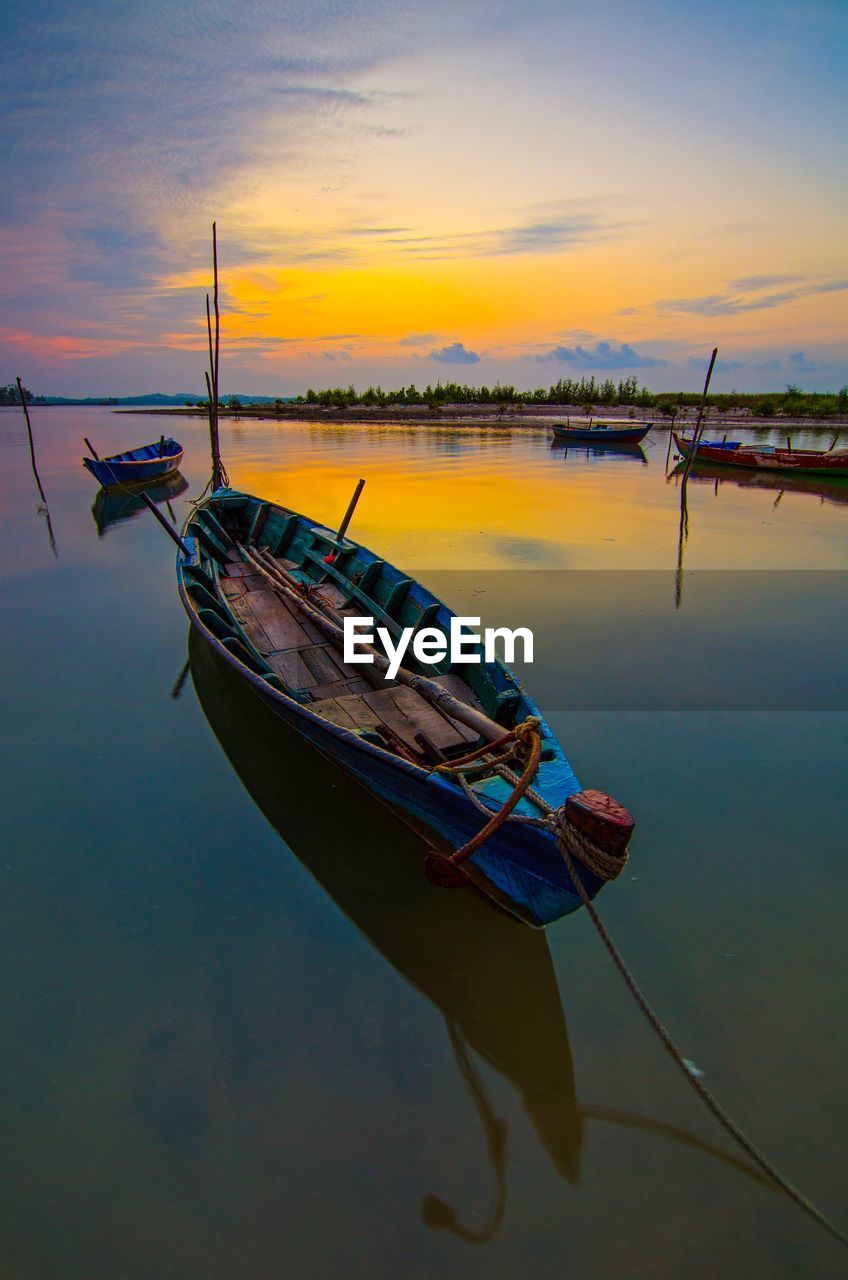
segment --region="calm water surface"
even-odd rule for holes
[[[515,925],[469,894],[434,890],[420,875],[421,845],[390,815],[288,735],[197,645],[180,696],[171,696],[187,660],[187,624],[175,589],[172,546],[146,512],[102,504],[80,462],[83,433],[105,454],[158,436],[160,423],[101,410],[50,409],[32,415],[57,554],[37,503],[19,414],[0,411],[4,834],[1,862],[2,1273],[12,1280],[364,1278],[671,1277],[844,1275],[844,1254],[738,1160],[649,1034],[582,912],[539,934]],[[845,1142],[845,673],[832,656],[843,647],[848,486],[744,484],[730,472],[691,481],[683,576],[678,575],[679,485],[665,478],[667,435],[634,455],[551,449],[545,432],[456,432],[242,422],[222,427],[231,483],[336,523],[358,476],[367,479],[354,534],[465,607],[516,627],[531,610],[542,658],[527,674],[581,778],[618,796],[639,819],[629,867],[600,900],[601,911],[657,1009],[729,1109],[792,1179],[844,1225],[848,1217]],[[169,494],[178,521],[209,476],[202,423],[164,420],[186,445],[185,490]]]

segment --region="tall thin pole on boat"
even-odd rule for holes
[[[206,381],[209,388],[209,419],[212,462],[212,490],[220,488],[224,482],[224,475],[220,453],[219,426],[218,414],[219,390],[220,319],[216,222],[213,222],[212,232],[213,244],[213,304],[215,323],[213,340],[209,298],[207,293],[206,304],[207,326],[209,353],[209,376]]]
[[[20,399],[26,422],[31,462],[33,472],[43,504],[47,507],[47,501],[39,475],[36,462],[32,429],[25,396],[20,376],[16,380]]]
[[[345,535],[349,526],[359,499],[365,484],[365,480],[360,478],[356,487],[337,533],[336,542],[341,542]]]
[[[685,486],[695,458],[703,427],[703,418],[709,386],[717,356],[718,348],[714,348],[712,353],[707,373],[695,427],[683,475],[683,485]]]

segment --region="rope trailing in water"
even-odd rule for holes
[[[570,832],[557,839],[558,846],[583,904],[612,960],[643,1014],[678,1068],[718,1122],[759,1168],[791,1199],[809,1216],[842,1245],[848,1247],[848,1237],[827,1218],[823,1212],[785,1177],[746,1135],[724,1109],[693,1069],[637,984],[601,919],[580,878],[575,859],[580,857],[582,851],[577,842],[570,844],[574,827]]]
[[[579,867],[586,868],[602,881],[617,878],[627,861],[627,851],[615,855],[597,846],[567,818],[564,805],[556,810],[529,786],[538,768],[541,751],[540,721],[535,717],[530,717],[501,739],[448,764],[438,765],[438,771],[453,776],[473,803],[489,818],[478,834],[450,856],[437,858],[444,868],[456,867],[469,857],[512,815],[512,820],[552,830],[572,882],[605,947],[646,1020],[677,1067],[716,1120],[771,1182],[839,1243],[848,1248],[848,1237],[766,1157],[728,1114],[693,1068],[639,987],[599,915],[584,884]],[[513,791],[497,814],[483,804],[464,775],[465,768],[485,766],[493,768],[513,784]],[[541,819],[511,813],[525,794],[544,813]],[[519,778],[508,766],[507,760],[525,755],[524,770]],[[512,743],[511,749],[494,760],[483,760],[496,748]]]

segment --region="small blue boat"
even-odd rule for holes
[[[177,570],[180,594],[191,623],[218,654],[277,716],[392,809],[431,844],[426,864],[431,878],[444,885],[471,884],[522,921],[540,928],[583,904],[561,849],[565,841],[584,891],[591,899],[623,866],[633,821],[627,811],[601,792],[582,790],[560,744],[514,675],[500,662],[418,665],[409,650],[396,680],[385,680],[377,666],[345,664],[337,624],[345,613],[372,618],[397,638],[403,628],[434,628],[447,637],[453,613],[419,583],[362,546],[293,511],[224,486],[198,504],[184,526]],[[332,798],[327,796],[327,809],[314,815],[317,823],[339,820],[339,858],[345,858],[344,815],[332,815]],[[520,793],[518,775],[532,776],[532,786]],[[286,771],[280,768],[279,787],[286,788]]]
[[[183,446],[173,439],[162,437],[158,442],[105,458],[93,457],[83,457],[83,464],[104,488],[139,485],[155,480],[161,480],[179,470],[184,454]]]
[[[588,426],[572,426],[569,422],[551,424],[555,441],[563,443],[586,443],[594,445],[615,444],[640,444],[654,423],[641,423],[634,425],[627,420],[623,421],[611,420],[590,420]]]

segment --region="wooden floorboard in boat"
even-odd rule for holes
[[[238,621],[251,644],[261,653],[265,654],[271,651],[275,646],[271,644],[266,632],[247,603],[247,593],[241,596],[230,598],[228,604],[234,616]]]
[[[304,648],[310,644],[310,638],[298,622],[272,591],[256,589],[248,592],[242,599],[263,628],[269,639],[271,651],[292,648]]]
[[[476,742],[478,735],[464,725],[452,722],[415,691],[404,686],[399,686],[385,690],[374,690],[362,696],[364,700],[381,721],[414,749],[420,749],[415,740],[415,735],[422,732],[433,745],[443,751],[447,751],[471,742]]]

